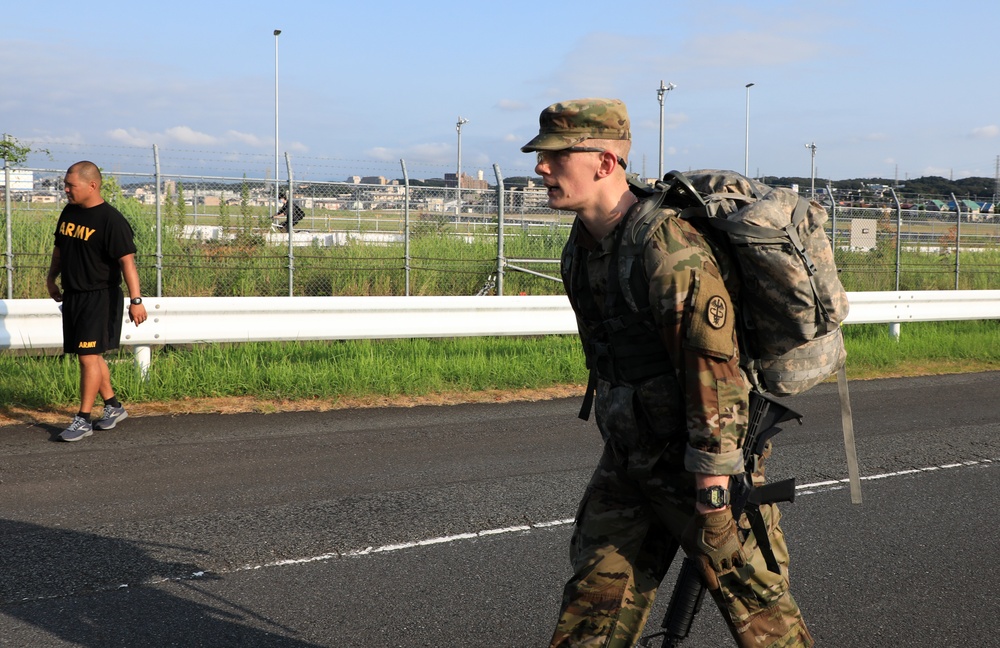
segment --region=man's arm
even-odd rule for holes
[[[46,285],[49,295],[57,302],[62,302],[62,293],[59,286],[55,281],[61,272],[61,256],[58,248],[53,248],[49,269],[46,278]]]
[[[134,254],[129,254],[120,258],[119,261],[123,277],[127,287],[130,300],[140,298],[141,294],[139,278],[134,258]],[[144,304],[136,304],[130,303],[128,310],[130,319],[137,326],[144,322],[148,318]]]
[[[661,338],[674,366],[684,396],[688,438],[685,466],[690,473],[719,477],[705,484],[725,486],[728,476],[742,473],[744,469],[741,445],[747,421],[747,386],[740,372],[731,303],[711,252],[705,248],[703,240],[687,225],[670,217],[654,235],[645,251],[644,267],[649,279],[649,299]]]
[[[720,486],[725,489],[729,490],[731,477],[730,475],[717,475],[702,473],[694,473],[696,492],[714,486]],[[720,509],[712,508],[698,501],[695,508],[697,514],[705,514],[720,511],[729,511],[728,505]]]

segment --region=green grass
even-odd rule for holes
[[[107,356],[119,397],[133,403],[168,403],[172,412],[192,410],[192,399],[248,399],[258,409],[297,408],[319,403],[335,406],[347,403],[458,395],[455,399],[490,391],[540,390],[563,386],[581,386],[587,381],[580,344],[574,335],[521,338],[508,337],[276,343],[255,343],[155,349],[147,381],[140,380],[128,349]],[[889,338],[887,325],[857,325],[845,327],[849,376],[853,379],[978,371],[1000,369],[1000,321],[906,323],[899,341]],[[0,412],[60,410],[75,407],[78,397],[78,371],[75,356],[28,357],[5,353],[0,358]]]
[[[153,402],[203,398],[244,397],[266,401],[293,401],[383,398],[491,390],[534,389],[586,380],[579,342],[571,335],[527,338],[464,338],[275,343],[249,343],[234,345],[207,345],[183,349],[165,348],[154,350],[147,381],[137,376],[131,353],[126,348],[107,356],[118,396],[131,402]],[[64,407],[77,402],[78,372],[75,356],[28,357],[0,353],[0,401],[12,408],[42,409]]]
[[[886,324],[851,325],[844,328],[848,355],[848,374],[856,378],[872,378],[885,376],[964,372],[1000,369],[1000,320],[976,320],[960,322],[927,322],[902,324],[899,341],[891,340]]]

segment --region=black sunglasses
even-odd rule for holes
[[[594,152],[605,153],[610,152],[606,149],[595,147],[573,146],[568,148],[552,151],[544,151],[540,150],[536,152],[536,157],[537,163],[548,163],[558,155],[579,152]],[[627,170],[627,164],[623,157],[617,156],[618,163],[622,168]]]

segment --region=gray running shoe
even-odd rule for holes
[[[99,430],[109,430],[115,427],[117,423],[129,417],[124,407],[113,407],[109,405],[105,405],[100,419],[93,423],[93,427]]]
[[[73,442],[78,441],[92,434],[93,429],[91,423],[87,420],[79,416],[75,416],[72,422],[59,436],[62,441]]]

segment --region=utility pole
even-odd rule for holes
[[[749,128],[750,110],[749,106],[750,88],[756,84],[748,82],[745,86],[746,90],[746,122],[745,145],[745,155],[744,176],[748,175],[749,157]]]
[[[459,116],[456,126],[457,134],[457,163],[456,186],[456,217],[458,217],[460,213],[461,193],[461,161],[462,157],[461,136],[462,126],[469,121]]]
[[[657,91],[660,109],[659,116],[659,133],[660,137],[659,150],[658,180],[662,179],[664,175],[664,108],[665,94],[676,88],[676,84],[670,83],[665,86],[662,79],[660,85]]]
[[[998,155],[996,159],[995,178],[995,184],[993,198],[993,209],[995,215],[997,212],[997,203],[1000,198],[1000,155]]]
[[[278,109],[279,105],[278,101],[279,97],[278,90],[278,37],[281,33],[280,29],[273,30],[275,49],[275,67],[274,108],[275,126],[274,163],[275,180],[274,197],[274,207],[276,211],[279,207],[279,196],[280,192],[279,187],[279,172],[278,168],[279,158],[279,124]],[[288,217],[291,218],[291,210]]]
[[[815,156],[817,147],[814,142],[804,146],[811,150],[811,193],[810,198],[815,200]]]

